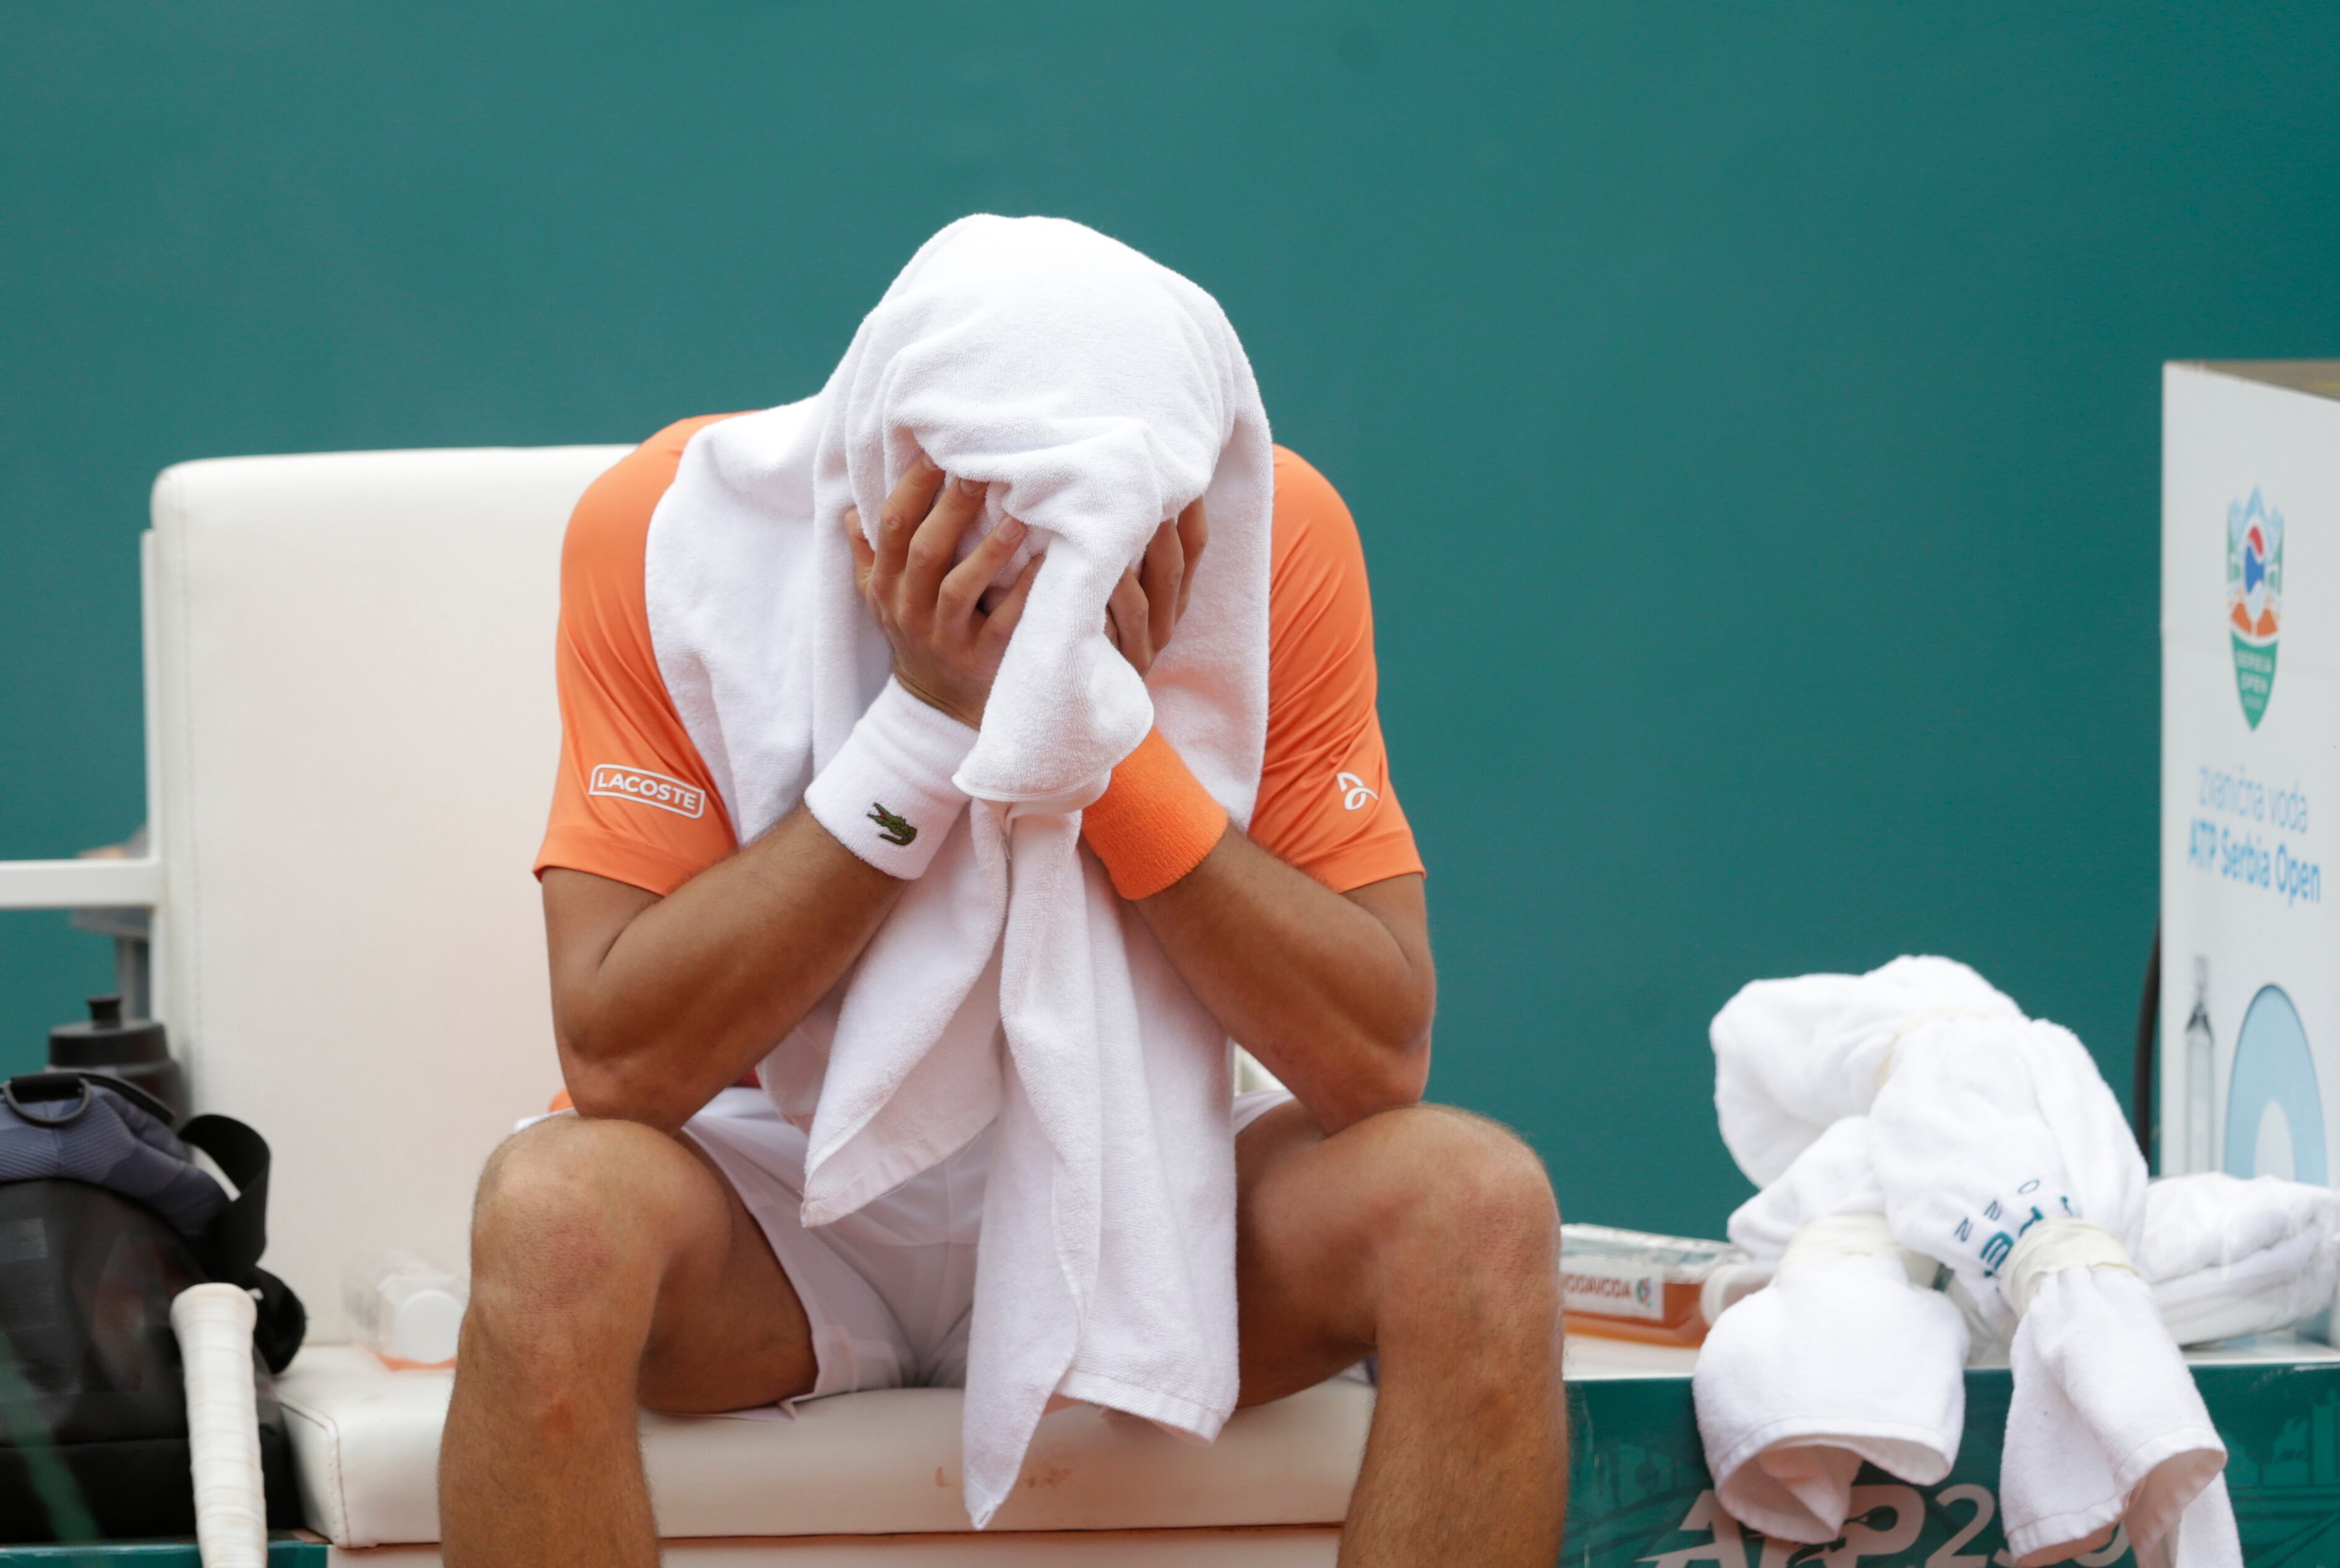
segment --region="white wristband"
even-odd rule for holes
[[[890,680],[858,722],[846,743],[805,790],[804,804],[817,820],[855,855],[891,876],[915,879],[927,868],[969,799],[951,779],[974,746],[979,732],[913,695],[896,680]]]

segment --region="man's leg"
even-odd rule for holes
[[[705,1156],[688,1141],[630,1123],[561,1117],[532,1126],[499,1147],[483,1174],[474,1217],[471,1295],[441,1456],[440,1490],[444,1560],[452,1568],[655,1564],[658,1543],[637,1444],[637,1406],[698,1412],[752,1406],[809,1391],[817,1372],[805,1313],[758,1226]]]
[[[1374,1116],[1327,1138],[1296,1103],[1263,1116],[1238,1140],[1238,1272],[1244,1404],[1274,1400],[1324,1379],[1371,1352],[1378,1355],[1379,1398],[1339,1554],[1344,1568],[1461,1563],[1549,1568],[1560,1552],[1567,1457],[1558,1272],[1559,1216],[1545,1174],[1532,1152],[1498,1125],[1447,1107],[1422,1107]]]

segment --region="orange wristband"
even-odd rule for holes
[[[1162,891],[1193,870],[1218,842],[1228,824],[1227,811],[1199,782],[1157,728],[1115,768],[1105,794],[1083,811],[1083,837],[1107,870],[1116,892],[1135,901]]]

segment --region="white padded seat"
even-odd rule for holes
[[[807,1402],[792,1420],[770,1412],[728,1417],[642,1416],[642,1447],[661,1533],[666,1538],[838,1536],[967,1532],[958,1461],[961,1394],[954,1389],[901,1389]],[[1374,1394],[1366,1384],[1344,1378],[1236,1415],[1212,1447],[1191,1444],[1144,1422],[1081,1405],[1046,1416],[1027,1458],[1021,1484],[995,1521],[996,1533],[1332,1525],[1342,1520],[1361,1458]],[[388,1370],[362,1350],[322,1345],[306,1348],[279,1380],[308,1523],[341,1548],[435,1542],[438,1538],[437,1459],[452,1374]]]

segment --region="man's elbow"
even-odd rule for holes
[[[1420,1103],[1426,1092],[1431,1050],[1430,1030],[1425,1024],[1420,1030],[1396,1041],[1381,1041],[1359,1054],[1363,1065],[1344,1083],[1341,1093],[1318,1116],[1328,1135],[1384,1112],[1405,1109]]]
[[[1403,1109],[1420,1104],[1426,1094],[1431,1056],[1430,1032],[1426,1024],[1417,1034],[1411,1036],[1384,1057],[1381,1109]]]
[[[669,1133],[679,1129],[696,1107],[681,1106],[669,1075],[645,1073],[630,1057],[603,1057],[587,1054],[565,1041],[561,1052],[564,1080],[572,1106],[581,1117],[633,1121]]]

